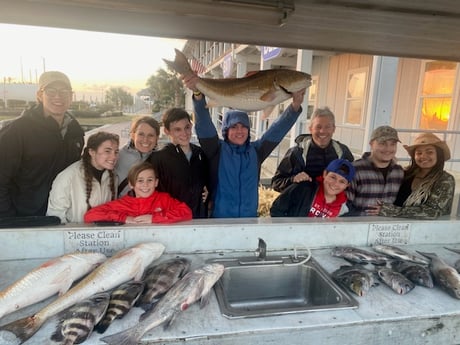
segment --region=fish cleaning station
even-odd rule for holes
[[[24,229],[1,229],[2,257],[0,264],[0,290],[21,277],[48,259],[76,251],[98,251],[109,256],[121,249],[143,242],[158,242],[166,247],[158,262],[178,256],[189,258],[192,269],[210,261],[226,262],[226,270],[240,269],[247,259],[251,275],[233,275],[240,287],[234,291],[226,290],[227,299],[238,298],[230,294],[241,294],[246,300],[229,302],[226,310],[220,306],[215,293],[211,290],[210,303],[201,310],[198,302],[180,313],[169,328],[157,327],[144,334],[141,344],[271,344],[305,344],[305,340],[326,345],[341,344],[416,344],[455,344],[459,338],[460,301],[439,287],[429,288],[418,286],[406,294],[400,295],[382,282],[370,288],[365,296],[357,296],[341,285],[339,293],[323,284],[323,270],[328,276],[342,265],[349,264],[343,258],[331,256],[331,250],[337,246],[352,246],[372,251],[372,244],[390,244],[411,252],[419,251],[435,253],[452,266],[460,258],[459,254],[448,251],[445,247],[460,249],[459,220],[452,218],[444,219],[434,222],[366,217],[326,220],[318,219],[280,218],[196,220],[174,225],[100,227],[67,225]],[[84,344],[104,344],[99,338],[124,330],[136,324],[143,309],[135,307],[122,319],[115,320],[103,336],[94,332]],[[24,344],[53,344],[49,339],[56,326],[56,319],[52,318]],[[6,316],[0,320],[1,325],[32,314],[53,300],[55,296],[47,300]],[[0,332],[1,344],[16,344],[10,333]],[[233,282],[224,276],[215,287],[215,292]],[[263,273],[264,265],[270,267],[271,277]],[[308,282],[301,288],[295,280]],[[273,291],[281,291],[285,296],[275,296]],[[266,297],[262,304],[255,296]],[[283,309],[282,298],[290,305]],[[259,239],[263,239],[267,247],[261,247]],[[313,267],[314,274],[304,267]],[[352,304],[343,304],[350,297]],[[310,304],[302,309],[303,303]]]

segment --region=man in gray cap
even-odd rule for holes
[[[347,195],[348,201],[347,205],[350,210],[347,216],[372,215],[377,215],[379,207],[375,207],[382,203],[394,203],[404,176],[403,168],[395,162],[395,157],[397,149],[397,145],[400,141],[396,130],[389,126],[380,126],[372,132],[370,140],[370,151],[363,154],[362,158],[353,162],[356,171],[355,176],[347,190]]]
[[[0,132],[0,159],[2,166],[0,170],[0,217],[39,216],[45,216],[49,192],[53,181],[57,174],[72,163],[79,159],[84,145],[84,132],[80,125],[74,117],[67,112],[71,104],[73,92],[69,78],[63,73],[56,71],[43,72],[39,79],[39,87],[36,94],[37,104],[26,110],[17,118],[2,128]]]

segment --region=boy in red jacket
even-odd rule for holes
[[[99,221],[110,221],[131,224],[170,223],[188,220],[192,219],[192,213],[189,207],[184,203],[173,198],[167,193],[155,191],[158,184],[158,179],[155,171],[152,165],[147,162],[143,162],[132,167],[128,174],[129,185],[132,190],[126,195],[118,199],[95,207],[88,210],[84,216],[84,222],[89,223]]]

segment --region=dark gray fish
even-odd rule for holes
[[[104,315],[107,309],[109,303],[110,295],[109,293],[104,292],[96,294],[91,297],[80,302],[69,308],[61,314],[60,321],[55,331],[50,339],[59,342],[63,345],[79,344],[86,340],[91,334],[95,326],[101,319]]]
[[[173,259],[167,260],[156,265],[147,268],[144,274],[143,280],[145,284],[144,290],[136,305],[143,306],[151,304],[155,298],[165,293],[179,280],[186,274],[190,267],[190,261],[185,258],[175,258]]]
[[[96,325],[95,330],[99,333],[104,333],[110,325],[115,319],[120,319],[124,317],[129,311],[133,306],[141,295],[144,288],[144,282],[131,281],[121,285],[117,288],[113,290],[110,296],[110,301],[106,312],[104,318]]]
[[[192,304],[201,298],[201,308],[206,305],[210,294],[210,290],[223,273],[225,268],[222,264],[215,263],[211,264],[207,264],[187,274],[168,291],[152,309],[141,315],[139,322],[135,326],[121,332],[100,339],[110,345],[134,345],[138,344],[143,335],[151,329],[163,324],[170,325],[181,311],[185,311]]]
[[[413,254],[398,247],[389,245],[374,245],[372,248],[377,252],[390,256],[390,257],[406,261],[410,261],[416,263],[427,265],[429,264],[429,261],[426,259],[417,255]]]
[[[418,264],[413,262],[403,261],[396,261],[391,264],[392,269],[402,274],[416,285],[432,288],[434,287],[433,279],[432,275],[428,266]]]
[[[368,270],[359,264],[356,264],[351,266],[342,266],[331,274],[332,277],[335,281],[344,286],[353,292],[357,295],[361,297],[367,294],[367,293],[371,287],[376,285],[376,282],[374,278],[374,274],[372,271]]]
[[[435,253],[429,253],[417,251],[420,254],[430,259],[431,259],[430,268],[431,272],[435,279],[435,283],[442,288],[454,298],[460,299],[460,275],[455,268],[450,266]]]
[[[331,255],[337,257],[341,257],[348,261],[355,263],[362,264],[368,264],[368,263],[376,265],[384,265],[392,259],[385,255],[374,253],[376,252],[371,252],[357,248],[348,246],[339,246],[332,249]]]
[[[377,269],[377,273],[381,280],[392,289],[392,290],[401,295],[405,294],[411,291],[415,286],[413,282],[412,282],[402,274],[391,269],[386,267],[382,267]]]

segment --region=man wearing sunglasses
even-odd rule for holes
[[[56,71],[47,71],[40,75],[38,89],[36,95],[37,103],[23,112],[20,116],[4,126],[0,131],[0,160],[2,167],[0,171],[0,217],[45,216],[49,192],[53,181],[57,174],[72,163],[79,159],[84,145],[84,132],[79,123],[68,111],[72,101],[73,92],[69,78],[63,73]]]

